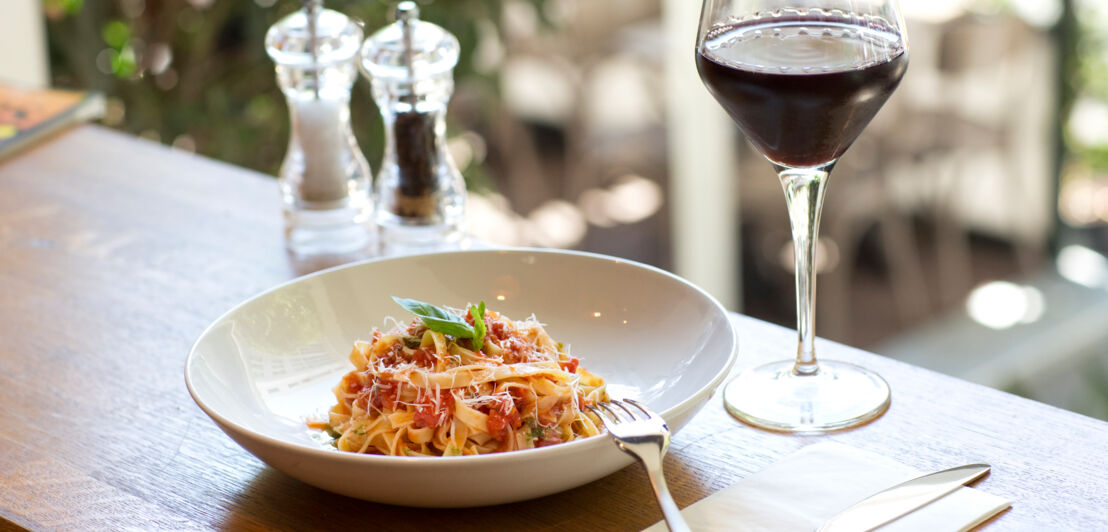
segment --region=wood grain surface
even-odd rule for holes
[[[273,179],[92,126],[82,126],[0,165],[0,530],[24,527],[37,530],[344,529],[373,530],[638,530],[661,519],[644,474],[635,466],[580,488],[541,499],[496,507],[455,510],[410,509],[363,502],[314,489],[268,467],[233,443],[194,405],[183,383],[183,364],[191,343],[211,321],[248,296],[320,265],[295,262],[284,250],[277,187]],[[830,439],[881,453],[924,471],[976,460],[992,463],[994,472],[977,487],[1013,501],[1013,508],[982,527],[988,530],[1108,530],[1108,424],[830,342],[819,342],[820,356],[857,362],[880,372],[892,384],[893,405],[883,417],[859,429],[819,436],[784,435],[752,429],[727,416],[717,395],[674,440],[665,462],[668,484],[682,508],[749,475],[802,446]],[[795,350],[794,332],[746,317],[734,316],[740,337],[739,367],[788,356]]]

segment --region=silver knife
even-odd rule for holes
[[[924,475],[889,488],[867,498],[843,511],[823,524],[816,532],[852,532],[869,531],[920,508],[954,491],[958,488],[980,478],[989,472],[990,465],[982,463],[975,463],[952,468]]]

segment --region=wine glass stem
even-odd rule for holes
[[[786,198],[794,247],[798,344],[796,360],[792,372],[798,375],[815,375],[819,369],[815,353],[814,341],[816,281],[815,267],[819,225],[828,175],[832,164],[811,168],[798,168],[778,167],[778,173]]]

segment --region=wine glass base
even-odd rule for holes
[[[723,396],[725,406],[729,413],[746,423],[765,429],[788,432],[817,432],[848,428],[863,424],[883,414],[888,408],[891,398],[889,386],[883,378],[864,368],[845,362],[820,360],[818,373],[810,375],[793,374],[793,361],[780,361],[744,370],[726,385]]]

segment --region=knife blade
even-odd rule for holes
[[[974,463],[938,471],[915,478],[879,492],[844,510],[823,524],[816,532],[855,532],[871,530],[920,508],[987,474],[991,468],[988,464]]]

